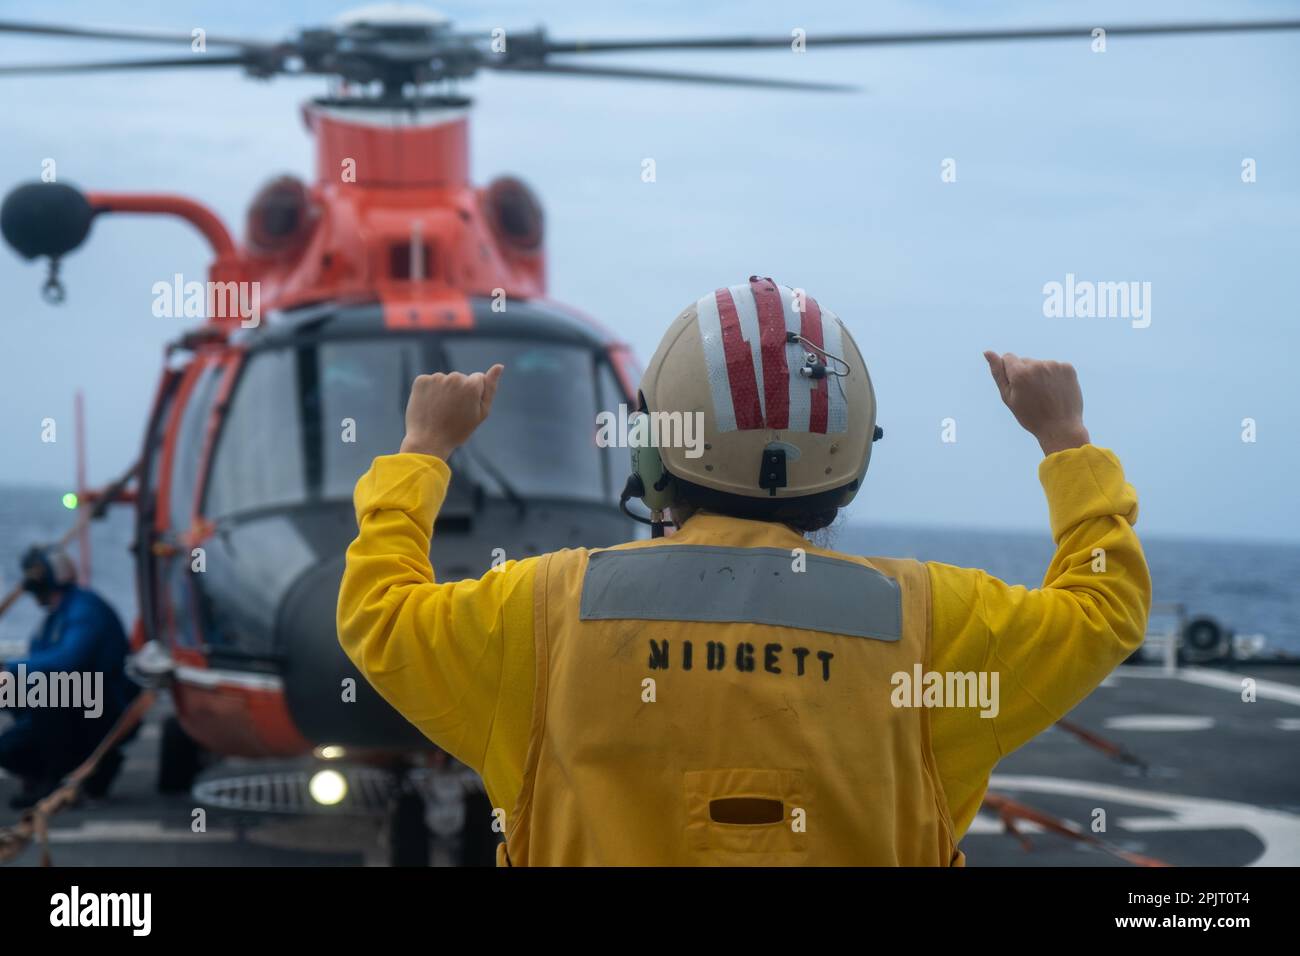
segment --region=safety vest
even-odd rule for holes
[[[697,513],[675,536],[592,551],[559,551],[540,560],[534,598],[537,679],[531,740],[520,799],[508,823],[499,862],[516,865],[961,865],[931,749],[927,710],[891,704],[892,675],[928,669],[930,600],[927,571],[916,561],[850,557],[816,547],[779,524]]]

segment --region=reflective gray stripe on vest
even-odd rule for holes
[[[580,613],[581,620],[623,619],[767,624],[887,641],[901,639],[901,589],[896,581],[871,568],[847,561],[806,554],[804,570],[794,571],[795,556],[788,550],[768,548],[746,549],[688,545],[663,545],[633,549],[601,551],[591,554],[583,583]]]

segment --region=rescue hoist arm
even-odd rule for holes
[[[211,269],[213,278],[233,278],[242,263],[239,250],[229,231],[217,215],[197,201],[176,195],[141,193],[84,193],[69,184],[53,182],[33,182],[16,187],[6,197],[0,211],[0,231],[9,245],[25,259],[47,258],[49,272],[41,293],[52,304],[61,303],[66,295],[58,274],[62,258],[84,244],[96,216],[108,213],[130,213],[171,215],[191,223],[206,239],[215,256]]]

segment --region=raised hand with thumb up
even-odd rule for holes
[[[1058,451],[1089,444],[1090,438],[1082,418],[1083,400],[1075,369],[1068,363],[1022,358],[1012,353],[999,354],[986,350],[984,354],[1003,400],[1021,425],[1037,439],[1045,455]]]

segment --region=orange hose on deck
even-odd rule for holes
[[[1015,827],[1016,820],[1023,820],[1035,823],[1054,833],[1092,846],[1133,865],[1143,867],[1167,867],[1172,865],[1163,861],[1122,850],[1085,831],[1076,824],[1062,820],[1047,813],[999,794],[987,793],[983,803],[996,811],[1007,832],[1016,837],[1027,850],[1032,845]]]
[[[24,851],[34,836],[40,842],[42,855],[41,866],[51,866],[48,842],[48,824],[50,817],[74,803],[83,782],[94,773],[103,757],[139,723],[152,705],[156,696],[153,691],[146,690],[141,692],[87,759],[67,776],[58,788],[27,811],[16,825],[0,829],[0,863],[10,862]]]

